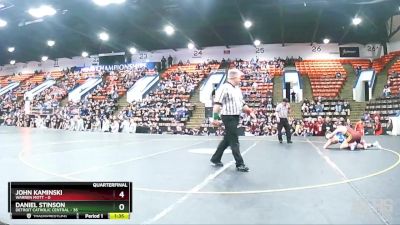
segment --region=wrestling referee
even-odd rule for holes
[[[278,130],[278,138],[280,143],[282,143],[283,139],[282,138],[282,129],[284,126],[286,133],[287,144],[288,143],[292,143],[291,138],[290,126],[288,120],[288,116],[290,112],[290,105],[287,98],[284,98],[282,103],[281,101],[281,103],[277,105],[275,112],[276,117],[278,124],[277,128]]]
[[[215,166],[220,167],[224,166],[221,160],[224,150],[230,145],[236,164],[237,171],[244,172],[248,172],[249,168],[245,166],[243,159],[240,152],[238,134],[239,115],[243,111],[251,115],[254,120],[256,116],[244,101],[240,87],[241,76],[244,74],[240,70],[236,69],[230,69],[228,72],[227,82],[220,86],[215,95],[213,110],[213,124],[217,126],[221,124],[221,119],[225,127],[225,134],[222,141],[219,144],[216,151],[210,160]]]

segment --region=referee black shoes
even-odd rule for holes
[[[249,172],[249,168],[244,165],[241,165],[236,167],[237,171],[242,172]]]
[[[222,162],[215,162],[212,160],[209,161],[213,164],[214,167],[223,167],[224,166]]]

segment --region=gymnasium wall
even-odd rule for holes
[[[316,44],[311,46],[310,44],[300,43],[302,44],[286,44],[283,48],[281,44],[275,44],[261,45],[256,48],[256,47],[248,45],[232,46],[229,48],[219,46],[217,47],[208,47],[201,50],[197,50],[181,49],[175,52],[170,50],[162,50],[151,53],[143,53],[134,55],[133,60],[137,62],[153,61],[157,61],[161,60],[162,56],[168,57],[170,55],[177,59],[182,59],[185,63],[188,59],[191,62],[202,62],[208,59],[215,59],[220,60],[224,58],[249,60],[257,56],[261,60],[270,60],[275,58],[273,57],[280,57],[284,58],[292,56],[296,58],[300,56],[304,59],[340,59],[339,47],[359,47],[360,55],[361,58],[376,58],[381,56],[383,52],[382,51],[381,45],[377,44],[362,45],[356,44],[352,44],[340,46],[337,44]]]
[[[360,58],[375,58],[380,57],[383,53],[381,45],[377,44],[359,45],[361,44],[349,44],[341,46],[337,44],[317,44],[311,45],[307,43],[300,44],[287,44],[283,46],[280,44],[275,44],[261,45],[257,47],[250,45],[231,46],[227,49],[225,46],[209,47],[200,50],[178,49],[177,51],[171,50],[161,50],[150,52],[142,52],[132,55],[132,61],[136,63],[160,61],[163,56],[167,58],[170,54],[174,59],[175,64],[180,58],[184,63],[188,60],[192,63],[204,62],[210,59],[220,60],[224,58],[250,60],[257,57],[261,60],[272,60],[276,57],[280,57],[284,58],[292,56],[296,58],[300,56],[304,59],[340,59],[339,47],[359,47]],[[18,63],[14,65],[7,65],[0,67],[0,75],[6,75],[14,73],[32,73],[36,70],[49,71],[55,71],[74,66],[89,66],[98,64],[98,56],[92,56],[89,58],[83,58],[78,56],[71,59],[67,58],[61,58],[56,60],[49,60],[45,62],[38,62],[34,61],[26,63]]]

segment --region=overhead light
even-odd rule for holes
[[[164,30],[166,33],[166,34],[170,36],[170,35],[174,34],[175,30],[172,26],[168,25],[166,26],[165,26]]]
[[[324,40],[323,38],[323,43],[326,44],[328,44],[330,41],[330,39],[326,38]]]
[[[41,60],[43,61],[47,61],[48,60],[48,56],[42,56]]]
[[[8,53],[9,51],[11,53],[15,51],[15,47],[8,47],[7,51],[8,49]]]
[[[99,34],[99,38],[103,41],[108,41],[109,39],[109,35],[107,33],[103,32]]]
[[[256,39],[254,42],[255,47],[256,46],[259,46],[261,44],[260,40]]]
[[[83,51],[81,55],[83,55],[81,56],[85,58],[88,57],[89,54],[85,51]]]
[[[121,4],[125,2],[125,0],[92,0],[94,3],[100,6],[106,6],[112,4]]]
[[[135,54],[137,51],[137,49],[133,47],[132,46],[129,50],[129,51],[131,54]]]
[[[55,41],[52,40],[48,40],[47,43],[47,45],[51,47],[55,45]]]
[[[56,11],[52,6],[48,5],[43,5],[38,8],[32,8],[28,10],[28,13],[32,16],[36,18],[41,18],[47,16],[52,16],[56,14]]]
[[[5,27],[7,25],[7,21],[6,21],[2,19],[0,19],[0,27]]]
[[[195,45],[194,44],[190,42],[191,43],[188,43],[187,47],[190,49],[194,49]]]
[[[248,29],[252,26],[252,22],[248,20],[247,19],[244,23],[245,28]]]
[[[358,17],[354,17],[356,18],[353,18],[352,23],[355,25],[359,25],[362,21],[362,19]]]
[[[17,62],[15,60],[11,60],[10,63],[12,65],[13,65]]]

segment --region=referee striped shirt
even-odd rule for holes
[[[245,104],[245,102],[243,98],[242,92],[239,86],[234,87],[231,83],[227,82],[226,82],[218,89],[215,95],[214,102],[214,104],[220,104],[222,107],[221,111],[221,115],[240,115]]]
[[[283,103],[281,103],[277,105],[276,110],[275,110],[279,118],[287,118],[289,113],[290,105],[289,103],[286,103],[286,106],[283,105]]]

